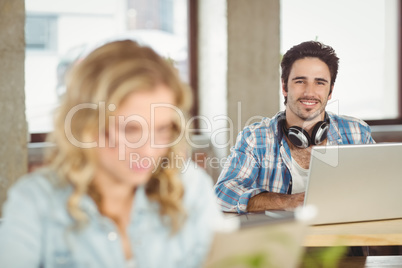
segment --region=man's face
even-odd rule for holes
[[[317,58],[308,57],[308,58],[299,59],[293,63],[287,82],[287,93],[285,89],[284,83],[282,83],[282,92],[285,97],[287,97],[287,102],[286,106],[287,110],[287,117],[289,116],[297,117],[304,121],[312,121],[325,111],[325,109],[327,102],[333,96],[330,94],[331,86],[331,78],[329,68],[324,62]]]

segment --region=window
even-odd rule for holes
[[[332,99],[328,105],[328,109],[337,113],[349,115],[368,120],[401,119],[400,108],[401,89],[398,83],[399,76],[398,67],[399,55],[398,38],[400,9],[397,0],[340,0],[336,1],[310,0],[301,1],[295,0],[281,0],[281,54],[292,46],[307,40],[318,40],[333,47],[340,58],[340,65]]]
[[[57,30],[56,23],[57,21],[55,16],[30,16],[28,15],[26,19],[26,49],[30,50],[47,51],[53,51],[57,49],[56,43],[57,37]]]
[[[25,33],[26,43],[25,78],[26,114],[30,134],[38,134],[43,139],[40,134],[52,131],[54,109],[58,106],[60,98],[65,91],[64,78],[67,70],[79,58],[82,53],[87,51],[106,40],[129,38],[151,47],[163,56],[172,59],[180,73],[182,80],[189,81],[187,42],[188,30],[188,0],[68,0],[25,0],[26,14],[26,29]]]
[[[188,60],[188,46],[187,48],[188,29],[187,0],[128,0],[128,23],[127,30],[137,32],[141,38],[163,56],[173,59],[182,79],[187,82],[189,81]]]

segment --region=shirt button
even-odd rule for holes
[[[116,232],[109,232],[108,237],[109,241],[115,241],[117,239],[117,235]]]

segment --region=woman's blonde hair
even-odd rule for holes
[[[113,113],[107,109],[103,109],[106,115],[102,116],[101,107],[109,107],[110,103],[119,107],[129,94],[141,90],[152,90],[158,85],[163,84],[173,91],[176,99],[176,105],[185,115],[188,110],[190,103],[189,89],[181,83],[177,72],[168,61],[162,58],[151,49],[129,40],[110,42],[95,50],[73,67],[66,81],[67,89],[66,94],[55,118],[55,129],[47,139],[56,145],[48,154],[47,161],[56,172],[62,183],[72,185],[73,191],[68,200],[67,210],[79,226],[83,226],[87,220],[87,214],[79,207],[83,195],[88,194],[94,199],[100,209],[101,196],[96,191],[91,183],[96,169],[96,159],[95,150],[88,148],[82,148],[93,142],[100,130],[105,130],[108,125],[108,115]],[[169,148],[169,153],[163,160],[172,163],[159,166],[146,185],[146,193],[149,199],[158,202],[160,206],[160,214],[163,219],[167,219],[171,227],[172,232],[177,232],[186,216],[182,205],[183,191],[183,186],[178,176],[178,167],[174,166],[173,159],[181,151],[183,143],[181,142]],[[180,124],[181,120],[174,122],[176,133],[182,133],[184,126]]]

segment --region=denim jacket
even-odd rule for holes
[[[71,186],[65,187],[56,186],[49,177],[55,178],[55,174],[48,170],[42,171],[27,175],[19,180],[8,192],[8,199],[3,208],[3,220],[0,226],[0,267],[20,268],[33,267],[76,267],[95,268],[108,267],[113,268],[126,266],[122,245],[116,225],[108,218],[101,215],[92,199],[88,196],[84,196],[81,203],[82,208],[89,216],[88,225],[81,231],[76,231],[71,229],[73,221],[66,210],[66,202],[72,191]],[[185,188],[185,192],[183,201],[187,214],[186,222],[179,232],[172,236],[169,228],[160,217],[158,204],[147,199],[144,188],[139,186],[135,195],[128,232],[136,268],[149,267],[200,267],[208,253],[213,234],[213,222],[221,217],[212,190],[212,182],[208,175],[191,163],[186,171],[182,173],[182,180]]]

